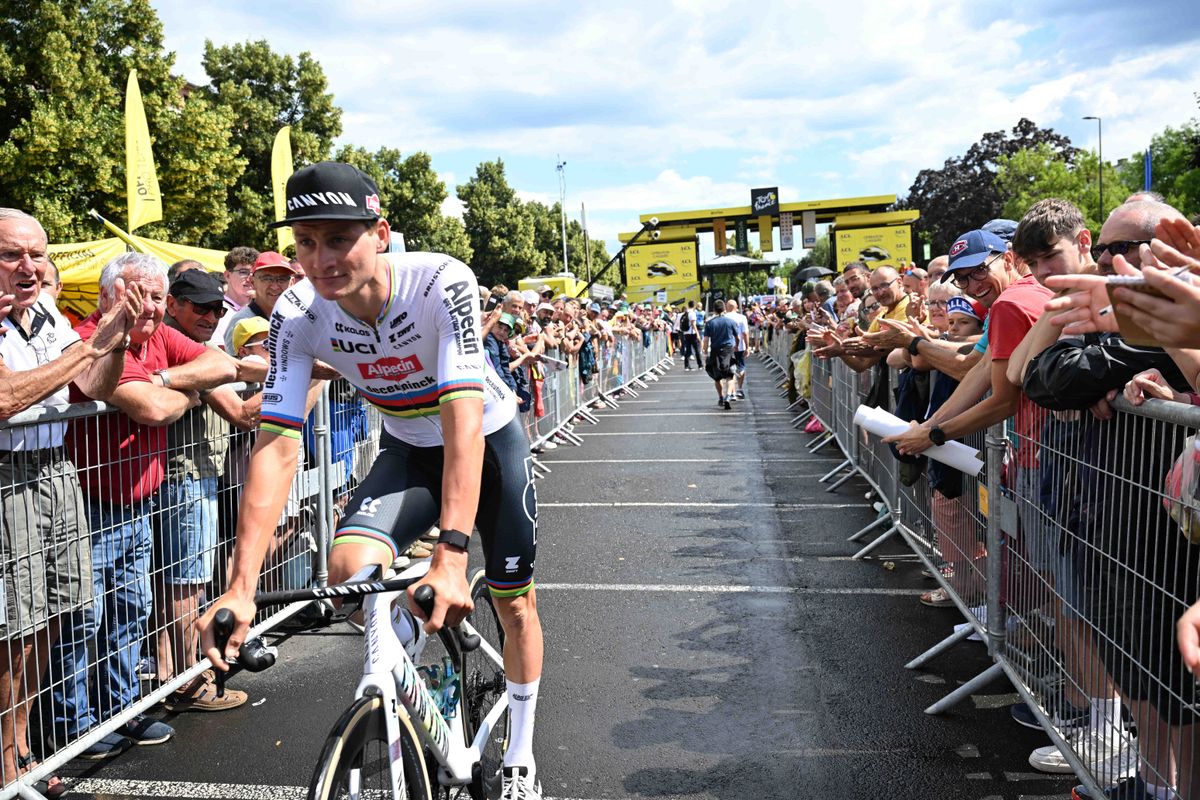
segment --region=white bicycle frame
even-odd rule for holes
[[[396,711],[385,715],[390,757],[391,785],[394,800],[402,800],[396,788],[405,785],[400,756],[400,724],[396,715],[403,709],[417,732],[439,764],[437,780],[441,786],[460,786],[470,783],[474,765],[480,761],[482,751],[496,723],[507,708],[507,692],[490,709],[470,745],[464,745],[464,692],[459,692],[456,712],[448,723],[442,715],[426,684],[395,633],[391,620],[391,606],[404,592],[397,591],[367,595],[363,602],[364,626],[364,672],[355,694],[356,699],[368,695],[381,697],[388,708]],[[427,573],[430,560],[424,559],[400,572],[399,577],[418,579]],[[504,659],[491,643],[481,637],[480,651],[502,668]],[[478,633],[465,621],[460,628],[466,634]],[[369,567],[351,580],[364,579],[375,567]]]

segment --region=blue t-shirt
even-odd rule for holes
[[[713,316],[707,320],[704,332],[705,337],[711,339],[711,346],[715,348],[732,347],[736,344],[738,332],[738,326],[735,321],[725,316]]]
[[[990,321],[990,317],[985,320],[981,338],[977,341],[974,348],[977,353],[984,354],[987,350],[989,337],[988,336],[988,324]]]

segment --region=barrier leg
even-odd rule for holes
[[[818,483],[825,483],[847,467],[852,465],[852,461],[850,459],[846,459],[819,479]]]
[[[582,439],[576,435],[564,429],[559,431],[559,434],[572,444],[576,446],[582,446],[584,443]]]
[[[906,664],[904,668],[912,670],[918,669],[957,643],[965,639],[975,632],[974,626],[966,624]]]
[[[810,409],[806,409],[806,410],[792,419],[790,423],[793,428],[797,428],[806,423],[809,418],[813,415],[813,411]]]
[[[966,699],[973,693],[985,686],[996,678],[1004,673],[1001,664],[993,664],[993,665],[937,702],[925,709],[925,713],[931,715],[941,714],[953,706]]]
[[[891,521],[891,515],[885,512],[876,520],[858,531],[847,539],[848,542],[857,542],[869,532]]]
[[[851,479],[856,476],[857,472],[855,469],[850,469],[846,474],[826,489],[827,494],[835,491]]]
[[[535,457],[531,455],[531,463],[534,468],[548,474],[552,471],[547,467]]]
[[[792,410],[796,406],[803,402],[805,402],[806,398],[799,398],[787,406],[784,410]]]
[[[808,453],[815,453],[830,443],[835,441],[835,436],[832,432],[828,432],[825,436],[809,447]]]
[[[883,543],[899,533],[899,524],[894,524],[881,535],[852,556],[852,560],[858,560],[864,558]]]

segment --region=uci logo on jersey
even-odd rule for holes
[[[377,350],[374,344],[369,342],[357,342],[335,338],[331,338],[330,342],[333,350],[340,353],[372,355],[377,354]]]
[[[403,358],[393,356],[381,358],[374,362],[357,364],[360,373],[365,380],[395,380],[421,370],[422,366],[416,355]]]

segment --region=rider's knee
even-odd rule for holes
[[[532,591],[519,596],[504,598],[495,598],[496,605],[507,632],[511,635],[516,631],[525,629],[534,626],[538,620],[536,601],[536,597]]]

